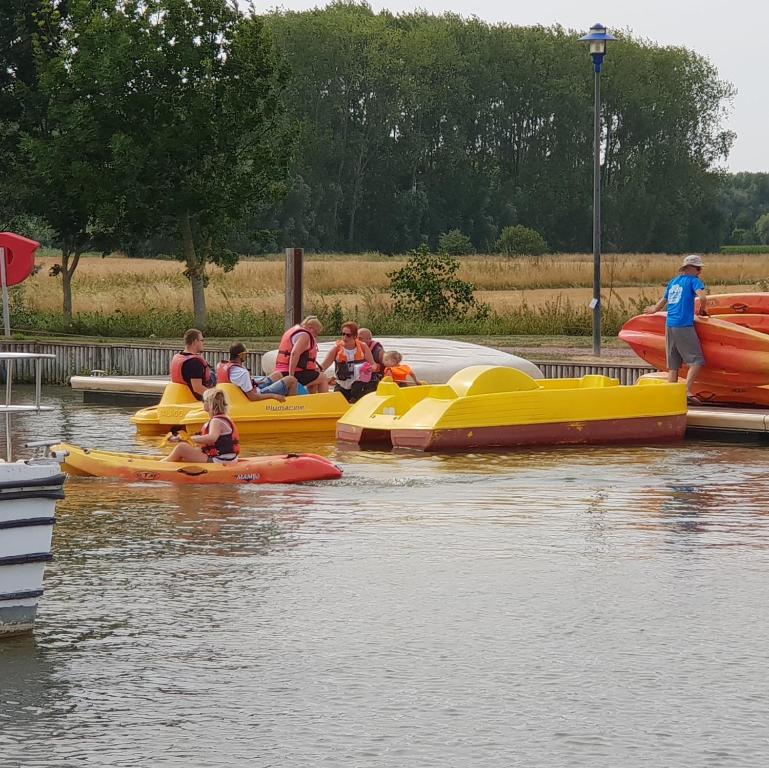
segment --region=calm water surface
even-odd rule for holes
[[[769,477],[764,446],[693,442],[674,446],[537,450],[443,457],[351,451],[326,440],[289,439],[248,446],[256,451],[316,450],[332,457],[346,469],[340,481],[298,486],[182,487],[75,478],[59,506],[54,562],[48,569],[36,636],[0,643],[0,764],[4,768],[134,766],[424,767],[431,766],[762,766],[769,755],[769,674],[765,660],[769,614]],[[54,415],[19,420],[19,441],[49,434],[94,447],[152,450],[153,441],[136,437],[127,419],[133,408],[85,407],[70,392],[53,392]]]

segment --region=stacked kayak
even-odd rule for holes
[[[706,402],[757,405],[769,405],[769,294],[752,294],[731,294],[708,296],[705,303],[710,317],[695,317],[695,325],[705,359],[705,365],[700,372],[692,389],[697,397]],[[666,370],[665,312],[659,312],[652,315],[639,315],[627,321],[618,336],[631,347],[637,355],[659,370]],[[680,374],[685,377],[687,370],[683,367]]]
[[[326,432],[333,434],[336,421],[350,405],[341,393],[335,392],[301,395],[286,398],[283,402],[272,399],[250,401],[238,386],[231,384],[218,384],[218,388],[225,392],[229,406],[229,415],[236,424],[241,436],[314,432]],[[200,401],[196,400],[186,385],[169,383],[158,405],[139,410],[130,418],[141,434],[162,435],[174,427],[183,427],[189,432],[197,432],[208,419]]]
[[[343,441],[431,451],[467,450],[484,447],[629,442],[655,442],[682,438],[686,427],[686,393],[684,384],[653,380],[622,387],[616,379],[592,374],[578,379],[534,379],[519,370],[493,366],[471,366],[453,375],[446,384],[401,388],[385,379],[376,390],[352,406],[337,424],[337,438]]]
[[[62,466],[62,471],[74,476],[118,478],[129,481],[158,481],[185,484],[240,484],[293,483],[340,478],[343,470],[329,460],[316,454],[290,454],[241,458],[228,464],[180,462],[164,462],[161,455],[142,455],[81,448],[70,444],[63,443],[52,446],[51,451],[67,455]]]

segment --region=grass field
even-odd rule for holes
[[[463,257],[460,277],[475,284],[478,299],[489,304],[499,314],[522,307],[542,307],[554,301],[568,301],[579,307],[587,303],[592,295],[593,262],[591,254],[558,254],[544,257],[501,259],[497,256]],[[153,310],[188,312],[191,302],[189,283],[183,275],[183,267],[178,261],[89,256],[82,258],[73,281],[73,304],[75,313],[119,313],[137,315]],[[308,307],[340,305],[345,313],[376,315],[389,311],[388,274],[404,265],[406,259],[369,254],[352,255],[307,256],[305,267],[305,302]],[[216,267],[210,267],[207,300],[210,311],[283,313],[284,268],[281,256],[241,261],[229,274]],[[657,254],[606,254],[603,259],[603,303],[636,301],[642,297],[657,298],[666,282],[676,271],[680,257]],[[703,278],[713,292],[767,290],[769,256],[757,254],[729,255],[706,255]],[[25,284],[25,303],[32,312],[58,312],[61,307],[61,280],[47,273],[58,257],[51,252],[39,259],[40,271]]]

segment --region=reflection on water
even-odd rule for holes
[[[704,443],[643,447],[541,449],[451,456],[408,455],[340,448],[331,441],[288,436],[246,446],[257,452],[314,451],[329,455],[346,469],[339,481],[295,486],[202,487],[73,479],[59,508],[54,562],[48,570],[37,635],[0,645],[0,764],[11,766],[387,766],[682,766],[763,764],[768,733],[765,652],[769,487],[762,446]],[[20,442],[48,434],[86,445],[153,452],[158,441],[137,438],[126,420],[132,409],[82,406],[71,392],[52,395],[55,413],[19,421]]]

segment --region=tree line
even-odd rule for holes
[[[366,4],[340,2],[308,12],[249,13],[226,0],[7,0],[0,7],[0,150],[3,154],[0,213],[7,226],[32,215],[45,222],[62,254],[65,313],[71,313],[71,279],[84,250],[119,248],[136,255],[170,251],[183,260],[192,288],[196,319],[205,324],[206,264],[234,265],[239,255],[294,245],[320,250],[403,252],[421,245],[436,246],[442,235],[457,230],[479,251],[491,249],[507,227],[535,229],[555,251],[591,249],[593,68],[578,33],[558,27],[519,27],[450,15],[374,13]],[[748,226],[739,217],[767,187],[765,181],[743,192],[720,168],[735,137],[721,126],[734,92],[705,58],[685,48],[659,46],[624,34],[611,46],[604,69],[602,156],[605,248],[620,251],[710,250],[748,228],[769,208],[759,201]]]

